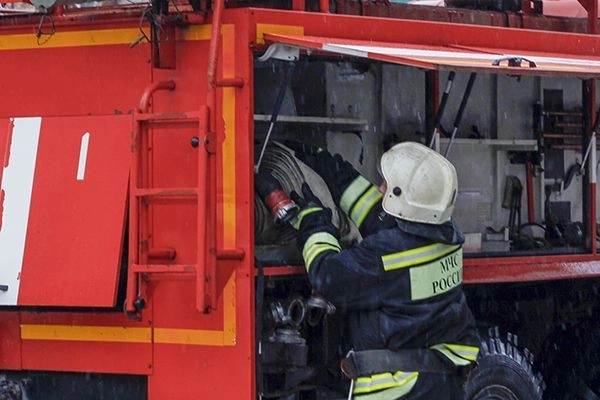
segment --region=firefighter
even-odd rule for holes
[[[302,252],[311,285],[315,291],[334,304],[344,314],[350,350],[342,362],[342,372],[352,380],[350,391],[353,399],[462,399],[465,374],[477,359],[479,344],[474,322],[462,289],[462,245],[464,238],[451,219],[457,192],[457,177],[453,165],[438,153],[418,143],[404,142],[394,146],[382,156],[380,165],[383,182],[378,189],[338,155],[303,146],[295,147],[297,157],[305,162],[323,177],[335,201],[358,227],[364,239],[353,247],[342,249],[339,240],[339,231],[331,222],[331,210],[324,207],[305,182],[302,187],[302,196],[292,191],[291,196],[302,209],[293,223],[298,230],[298,247]]]

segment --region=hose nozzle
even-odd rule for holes
[[[281,189],[276,189],[267,196],[264,200],[265,204],[272,214],[277,222],[288,222],[298,214],[299,210],[299,206]]]
[[[297,215],[299,211],[299,207],[284,191],[279,181],[267,172],[261,172],[255,175],[255,185],[258,193],[266,206],[274,216],[276,222],[288,222]]]

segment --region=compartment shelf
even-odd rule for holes
[[[327,117],[302,116],[279,115],[276,122],[278,124],[282,123],[291,124],[316,124],[339,129],[345,129],[354,131],[365,130],[367,123],[366,119],[347,118]],[[261,114],[254,114],[254,122],[268,123],[271,119],[271,115]]]
[[[481,139],[455,138],[452,145],[467,145],[476,146],[480,145],[497,147],[501,150],[522,151],[536,151],[538,147],[537,141],[532,139]],[[441,138],[439,142],[445,146],[449,142],[449,138]]]

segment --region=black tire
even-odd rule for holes
[[[490,331],[489,337],[482,341],[482,346],[477,366],[471,371],[465,389],[465,400],[541,400],[543,393],[543,381],[540,374],[533,373],[533,356],[526,348],[522,351],[518,348],[516,335],[508,334],[506,340],[500,338],[496,328]]]
[[[13,400],[22,400],[22,390],[20,384],[16,381],[12,380],[8,380],[5,376],[0,376],[0,399]]]
[[[540,367],[544,375],[547,386],[546,396],[547,400],[591,400],[600,398],[600,343],[596,337],[600,331],[600,322],[591,318],[570,326],[563,325],[547,338],[542,348],[541,355],[538,359]]]

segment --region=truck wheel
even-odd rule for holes
[[[533,356],[526,348],[522,351],[517,347],[517,337],[509,333],[506,340],[500,338],[497,328],[491,330],[490,334],[482,342],[482,346],[477,366],[471,371],[465,389],[465,400],[541,400],[543,392],[543,383],[541,375],[533,373]]]
[[[22,392],[21,387],[18,382],[13,380],[9,380],[4,376],[0,376],[0,399],[13,400],[22,400]]]
[[[540,352],[541,356],[538,360],[549,391],[555,399],[600,399],[600,343],[597,339],[598,332],[600,332],[600,321],[590,318],[571,326],[565,325],[560,327],[546,339]]]

